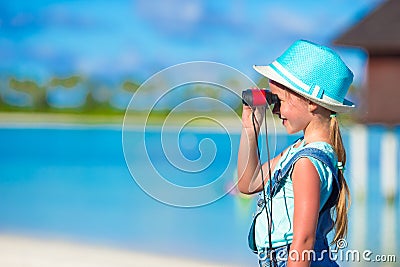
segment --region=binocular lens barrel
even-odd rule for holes
[[[243,104],[253,107],[258,106],[264,106],[274,104],[279,102],[279,97],[278,99],[277,95],[273,94],[268,90],[262,89],[248,89],[242,92],[242,100]]]

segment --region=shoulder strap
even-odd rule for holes
[[[294,154],[287,164],[284,167],[281,171],[281,175],[284,177],[291,168],[297,161],[298,160],[303,157],[312,157],[324,163],[331,171],[332,172],[335,179],[334,179],[337,185],[338,185],[338,181],[337,172],[335,167],[332,163],[329,156],[325,152],[320,149],[312,147],[305,147]]]
[[[294,154],[285,166],[281,169],[276,171],[274,176],[271,181],[271,190],[267,189],[267,193],[271,199],[277,192],[280,185],[281,181],[286,175],[297,161],[298,160],[303,157],[312,157],[324,163],[331,171],[333,175],[335,182],[334,191],[339,189],[338,173],[335,167],[332,163],[329,156],[323,151],[317,148],[311,147],[305,147]],[[321,212],[333,206],[332,202],[336,201],[336,195],[333,201],[330,196],[323,208]],[[331,196],[335,194],[332,192]]]

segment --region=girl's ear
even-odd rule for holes
[[[309,101],[308,106],[308,110],[311,112],[315,112],[318,107],[318,105],[313,102]]]

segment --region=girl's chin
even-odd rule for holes
[[[289,134],[291,134],[296,133],[290,130],[291,129],[286,128],[286,132]]]
[[[296,130],[292,128],[288,125],[284,124],[284,126],[286,130],[287,133],[290,134],[294,134],[300,131],[298,130]]]
[[[303,130],[304,129],[295,129],[292,127],[291,126],[288,122],[288,120],[284,119],[283,121],[282,119],[282,124],[285,128],[286,132],[289,134],[295,134]]]
[[[287,127],[284,128],[286,128],[286,132],[289,134],[296,134],[300,132],[302,130],[297,130],[297,131]]]

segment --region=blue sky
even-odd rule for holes
[[[306,39],[330,46],[335,38],[383,2],[382,0],[341,0],[315,1],[308,0],[300,1],[224,1],[207,0],[203,1],[163,0],[113,1],[77,1],[27,0],[7,1],[2,0],[0,4],[0,70],[3,75],[14,75],[22,79],[33,79],[44,81],[52,76],[66,76],[74,74],[111,79],[131,78],[142,82],[155,73],[174,64],[197,60],[214,61],[229,65],[238,69],[253,78],[259,77],[250,67],[254,64],[267,64],[276,57],[296,39]],[[365,63],[365,56],[360,50],[336,48],[355,73],[358,81],[364,77],[362,73]]]

